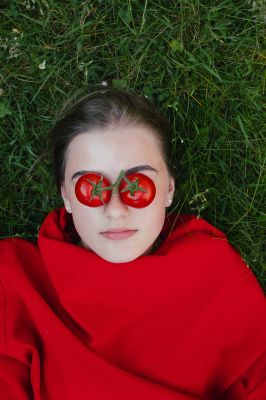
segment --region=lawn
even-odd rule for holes
[[[0,191],[0,237],[21,236],[30,240],[36,240],[38,228],[49,211],[62,204],[51,176],[51,165],[47,150],[48,133],[65,101],[78,89],[87,90],[88,85],[106,81],[114,86],[131,89],[144,94],[163,111],[174,128],[173,161],[179,173],[177,189],[171,211],[194,214],[204,218],[227,234],[228,239],[254,272],[262,286],[266,291],[266,233],[266,141],[265,110],[263,99],[265,92],[265,35],[266,9],[264,1],[201,0],[160,1],[108,0],[102,1],[2,0],[0,6],[0,137],[1,180]]]

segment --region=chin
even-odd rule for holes
[[[130,257],[127,255],[124,257],[118,257],[114,256],[108,257],[108,256],[106,257],[102,255],[98,255],[107,261],[111,262],[112,263],[127,263],[132,261],[139,257],[141,255],[137,255]]]

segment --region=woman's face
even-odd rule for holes
[[[66,156],[65,178],[61,190],[65,206],[68,212],[72,213],[74,225],[81,239],[82,246],[91,250],[107,261],[114,263],[130,262],[140,256],[149,254],[155,241],[161,232],[164,223],[166,210],[175,189],[174,179],[169,175],[155,138],[148,127],[138,126],[128,126],[124,127],[113,127],[104,131],[93,130],[88,133],[79,134],[70,142]],[[156,187],[156,194],[152,203],[143,208],[134,208],[123,203],[118,194],[112,194],[108,203],[98,207],[89,207],[80,203],[75,194],[75,185],[80,175],[86,172],[101,172],[114,185],[122,169],[125,173],[127,170],[142,165],[147,165],[158,171],[144,170],[138,171],[152,179]],[[122,227],[137,230],[132,236],[118,240],[112,240],[100,233],[106,231]]]

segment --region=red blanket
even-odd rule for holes
[[[77,245],[69,214],[62,209],[49,213],[41,228],[37,246],[21,239],[8,239],[0,242],[0,400],[88,400],[171,400],[216,399],[237,400],[266,400],[266,297],[254,275],[223,233],[203,219],[190,215],[172,215],[166,219],[161,235],[162,242],[155,252],[126,263],[113,264],[101,258],[96,254]]]

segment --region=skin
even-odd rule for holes
[[[129,262],[143,255],[147,255],[151,253],[164,224],[166,209],[169,205],[169,201],[173,196],[175,188],[174,179],[169,174],[159,148],[157,140],[150,128],[143,126],[114,126],[101,131],[95,130],[77,135],[70,143],[66,155],[66,162],[64,182],[61,187],[61,193],[67,212],[72,213],[74,225],[81,239],[81,246],[94,252],[107,261],[114,263],[120,263]],[[103,206],[92,208],[80,203],[75,194],[75,184],[79,177],[71,179],[77,171],[102,171],[113,185],[119,176],[120,172],[139,165],[149,165],[155,168],[158,172],[146,170],[141,172],[152,179],[156,187],[156,195],[152,203],[146,207],[137,209],[123,203],[118,194],[112,194],[109,202]],[[111,240],[104,237],[100,232],[123,227],[139,230],[132,236],[122,240]]]

